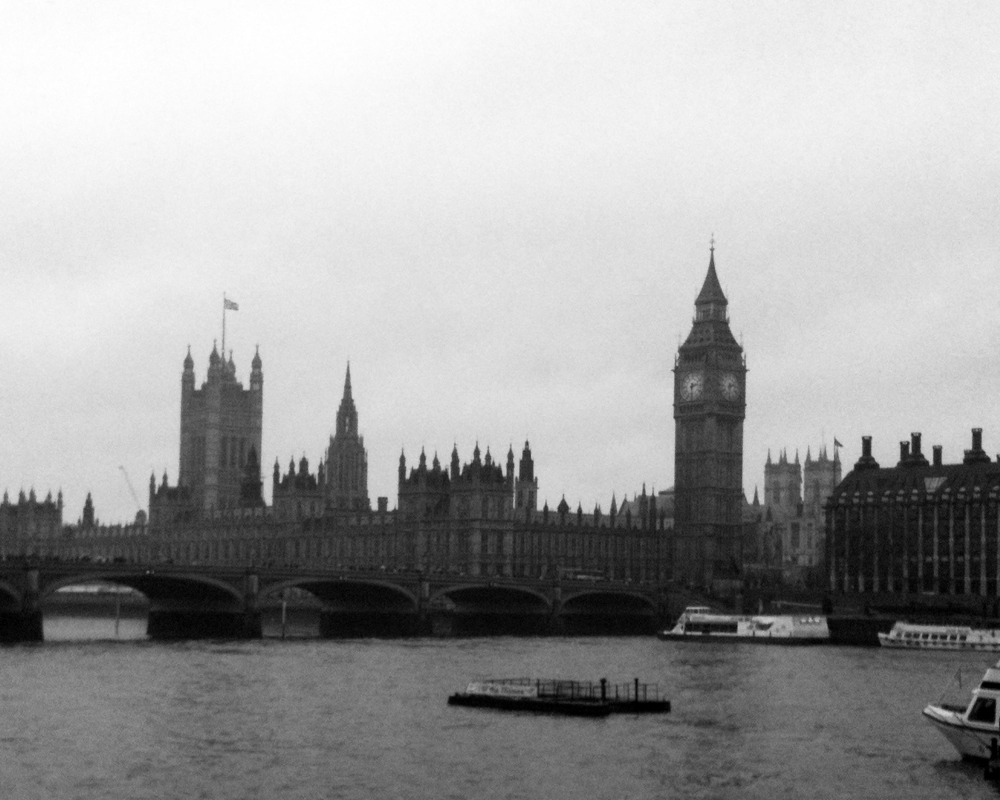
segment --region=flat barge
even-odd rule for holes
[[[470,682],[465,691],[448,696],[448,705],[591,717],[606,717],[613,713],[665,713],[671,710],[670,701],[660,697],[656,684],[641,684],[637,679],[630,683],[610,685],[606,679],[594,682],[555,679],[501,678]]]

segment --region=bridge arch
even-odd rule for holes
[[[126,586],[145,595],[151,602],[194,601],[211,602],[216,604],[231,605],[235,608],[242,608],[244,598],[241,589],[226,581],[205,575],[177,573],[166,575],[150,571],[124,573],[118,571],[61,575],[45,583],[40,593],[42,600],[63,587],[101,583]]]
[[[481,585],[460,584],[438,588],[429,598],[430,606],[452,603],[458,611],[495,612],[505,610],[517,613],[551,613],[553,606],[551,599],[544,592],[528,587],[514,586],[489,583]]]
[[[616,589],[609,587],[595,587],[571,592],[564,596],[558,614],[561,628],[566,634],[646,635],[656,632],[659,618],[655,601],[641,592]]]
[[[273,598],[285,590],[292,588],[304,590],[322,602],[325,608],[358,611],[404,613],[415,613],[418,608],[418,599],[414,593],[393,582],[367,579],[295,577],[269,584],[261,589],[260,599]]]

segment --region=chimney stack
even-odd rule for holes
[[[899,466],[904,466],[910,459],[910,444],[905,441],[900,441],[900,459]]]
[[[942,445],[934,445],[932,449],[933,449],[933,465],[936,467],[942,465]]]
[[[854,470],[878,469],[880,464],[872,457],[871,452],[872,436],[862,436],[862,456],[855,465]]]
[[[963,464],[990,463],[990,458],[982,449],[982,428],[972,428],[972,449],[964,452]]]
[[[928,466],[928,462],[921,452],[921,433],[914,431],[911,435],[911,445],[909,463],[913,466]]]

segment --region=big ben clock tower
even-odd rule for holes
[[[677,354],[674,370],[675,468],[675,527],[674,578],[679,582],[708,588],[715,579],[734,579],[740,563],[743,492],[742,481],[742,449],[745,408],[746,367],[743,352],[729,328],[726,299],[716,273],[713,242],[707,275],[695,302],[695,316],[691,332]]]

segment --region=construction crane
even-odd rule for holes
[[[142,514],[143,510],[141,504],[128,474],[124,466],[120,465],[119,467],[124,477],[131,495],[137,507],[137,511]]]

